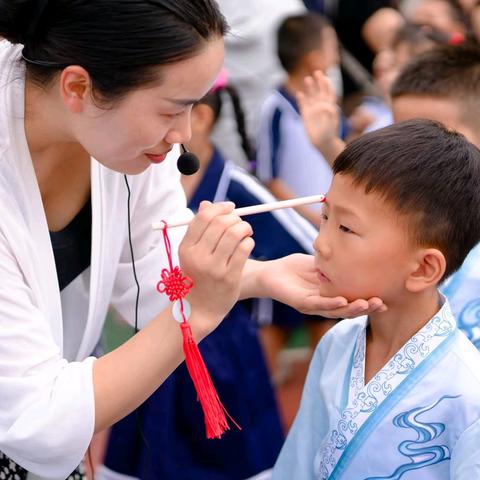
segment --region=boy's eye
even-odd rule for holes
[[[339,229],[344,232],[347,233],[355,233],[352,230],[347,227],[343,225],[339,225]]]

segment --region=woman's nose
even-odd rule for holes
[[[184,112],[183,114],[178,116],[165,137],[165,141],[170,144],[188,143],[192,137],[191,120],[191,114],[190,109],[188,112]]]

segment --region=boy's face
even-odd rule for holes
[[[313,74],[316,70],[320,70],[326,73],[330,69],[339,65],[340,60],[339,55],[338,43],[335,30],[327,25],[324,29],[321,35],[321,42],[319,48],[311,51],[305,58],[305,62],[304,66],[308,70],[309,74]]]
[[[480,139],[472,126],[468,126],[465,120],[466,115],[462,113],[462,109],[458,102],[450,98],[430,97],[422,95],[403,95],[392,99],[392,109],[395,122],[399,122],[416,118],[422,118],[437,121],[461,133],[473,144],[480,148]]]
[[[405,218],[400,216],[395,210],[376,193],[366,194],[362,185],[354,187],[351,176],[338,174],[334,178],[323,208],[320,231],[314,243],[316,263],[320,286],[320,294],[328,297],[343,296],[349,300],[360,298],[380,297],[387,305],[399,301],[405,291],[405,281],[415,262],[416,249],[408,236]]]

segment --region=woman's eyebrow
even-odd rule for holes
[[[163,99],[171,103],[181,106],[189,106],[194,104],[198,102],[198,99],[183,99],[169,98],[165,98]]]

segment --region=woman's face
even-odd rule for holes
[[[87,103],[76,126],[76,137],[89,154],[106,167],[122,173],[131,174],[141,173],[153,163],[161,163],[174,144],[188,142],[191,136],[190,117],[193,104],[207,93],[216,79],[223,64],[224,54],[223,38],[216,38],[207,43],[205,49],[194,57],[160,68],[161,81],[156,85],[134,90],[111,108],[106,109],[99,107],[92,101]]]

